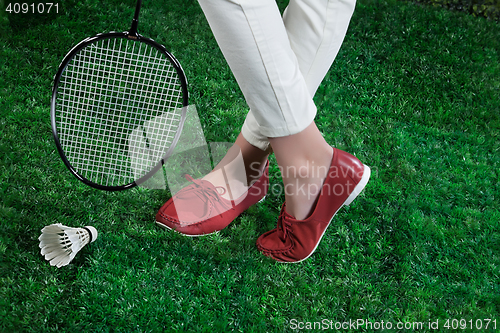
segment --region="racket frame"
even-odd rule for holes
[[[143,36],[137,33],[137,19],[142,0],[138,0],[135,14],[132,26],[129,32],[114,32],[98,34],[93,37],[89,37],[83,40],[72,48],[63,59],[55,76],[51,100],[51,109],[50,111],[52,132],[58,152],[65,165],[75,177],[84,183],[94,188],[109,191],[118,191],[132,188],[144,182],[156,173],[162,166],[167,159],[171,156],[180,136],[185,121],[188,103],[188,97],[187,80],[183,70],[177,59],[162,45],[149,38]],[[145,43],[155,48],[166,56],[176,71],[179,79],[182,91],[182,102],[183,106],[179,125],[171,145],[167,151],[154,168],[145,175],[130,183],[118,186],[107,186],[93,182],[80,174],[71,164],[65,155],[64,150],[60,142],[57,129],[56,110],[57,93],[61,77],[71,60],[77,55],[80,50],[93,43],[102,40],[116,38],[122,38]]]

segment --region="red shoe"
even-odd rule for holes
[[[186,178],[192,182],[192,184],[182,189],[164,204],[158,212],[156,216],[156,223],[160,226],[165,228],[174,230],[187,236],[200,236],[210,234],[223,229],[229,225],[234,219],[251,206],[264,198],[267,193],[269,185],[269,161],[267,161],[264,171],[260,178],[248,189],[247,193],[233,201],[222,198],[213,184],[205,180],[196,180],[189,176]]]
[[[279,218],[277,228],[263,234],[257,239],[257,247],[262,253],[280,262],[299,262],[308,258],[315,250],[332,219],[340,208],[344,205],[348,205],[356,198],[366,185],[370,177],[370,168],[360,162],[357,158],[350,154],[334,148],[334,153],[329,172],[325,180],[314,210],[312,214],[304,220],[297,220],[287,213],[285,204],[283,204]]]

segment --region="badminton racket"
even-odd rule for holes
[[[180,136],[186,115],[188,97],[186,77],[178,60],[160,44],[139,34],[137,29],[141,0],[138,0],[129,32],[111,32],[84,39],[69,51],[61,63],[55,76],[51,104],[51,126],[57,149],[66,167],[81,181],[95,188],[112,191],[129,189],[147,180],[161,168],[162,164],[172,153]]]

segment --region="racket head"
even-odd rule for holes
[[[187,80],[179,62],[165,47],[142,35],[130,36],[127,32],[121,33],[112,32],[88,38],[76,45],[64,58],[55,77],[51,101],[51,126],[57,149],[64,163],[74,176],[86,184],[98,189],[112,191],[129,189],[147,180],[157,172],[172,153],[179,138],[184,123],[188,101]]]

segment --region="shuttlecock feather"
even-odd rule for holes
[[[65,226],[59,223],[55,224],[52,224],[43,228],[42,233],[39,238],[41,251],[46,260],[50,261],[50,265],[60,267],[67,265],[72,261],[77,253],[87,244],[94,241],[97,237],[97,230],[91,226],[87,226],[83,228],[74,228]]]

